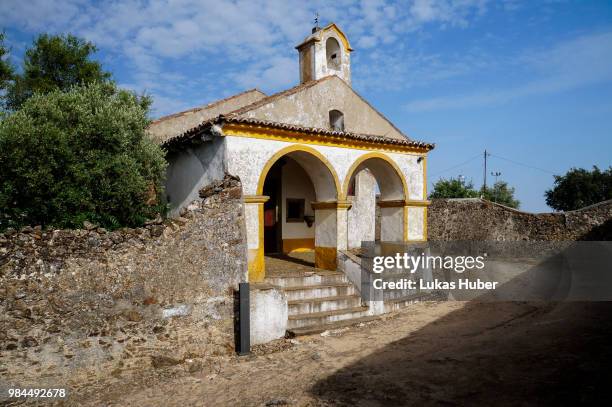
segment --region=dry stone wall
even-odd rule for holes
[[[107,231],[89,224],[82,230],[45,230],[29,227],[0,235],[0,375],[0,387],[61,385],[65,387],[84,385],[110,375],[120,376],[124,372],[171,365],[209,356],[229,354],[234,351],[234,292],[239,282],[246,279],[246,244],[241,185],[237,179],[228,177],[200,191],[200,197],[181,212],[181,217],[164,221],[159,219],[142,228]]]
[[[473,240],[511,240],[552,241],[575,240],[612,240],[612,201],[605,201],[579,210],[567,212],[534,214],[523,212],[484,200],[478,199],[434,199],[428,209],[428,238],[432,241]]]

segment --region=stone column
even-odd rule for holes
[[[265,277],[264,248],[264,231],[263,208],[264,204],[269,198],[268,196],[252,195],[244,195],[245,207],[245,217],[247,233],[248,259],[248,278],[249,282],[262,282]]]
[[[347,230],[347,211],[351,204],[347,201],[331,201],[327,202],[313,202],[312,207],[315,212],[315,266],[319,268],[330,270],[336,270],[337,266],[337,250],[347,250],[348,239]]]
[[[423,200],[407,200],[404,208],[405,218],[405,241],[427,241],[427,208],[431,201]]]
[[[405,233],[406,227],[405,223],[406,219],[404,207],[405,207],[405,200],[389,200],[385,201],[379,201],[378,204],[380,206],[381,216],[381,242],[401,242],[405,241],[406,234]]]

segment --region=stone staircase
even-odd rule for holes
[[[292,336],[313,334],[354,324],[373,319],[367,316],[368,306],[362,306],[359,293],[355,287],[342,272],[321,270],[312,268],[313,271],[294,271],[267,277],[266,282],[283,288],[288,300],[288,320],[287,331]]]

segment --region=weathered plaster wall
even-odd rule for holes
[[[251,345],[261,344],[284,337],[286,333],[288,318],[288,304],[286,295],[284,291],[278,287],[267,284],[254,284],[251,286],[250,299],[250,339]]]
[[[356,174],[355,183],[355,196],[351,198],[352,205],[348,212],[348,248],[354,248],[361,247],[361,241],[374,241],[375,237],[375,221],[376,199],[376,181],[368,170],[363,170]]]
[[[240,177],[246,195],[256,195],[259,178],[266,163],[279,151],[285,148],[299,144],[274,140],[264,140],[255,138],[226,136],[226,153],[227,169],[229,173]],[[307,148],[313,149],[322,154],[333,167],[339,179],[340,184],[343,184],[351,166],[358,158],[370,152],[366,150],[334,147],[310,144],[301,144]],[[381,152],[400,167],[408,183],[408,188],[416,192],[409,194],[410,199],[423,199],[423,161],[417,164],[418,154],[405,154]],[[410,182],[412,178],[417,186],[411,187]],[[311,168],[305,168],[308,173],[312,174]],[[314,178],[313,183],[317,185]]]
[[[246,278],[246,253],[243,209],[240,183],[228,178],[222,183],[217,183],[201,191],[202,196],[189,205],[180,218],[135,229],[126,229],[110,232],[102,229],[45,231],[28,227],[18,232],[9,231],[0,237],[0,387],[68,387],[72,392],[87,383],[102,379],[117,380],[134,370],[142,371],[165,365],[182,365],[187,360],[198,360],[211,356],[232,353],[234,348],[234,306],[233,289]]]
[[[286,202],[287,198],[296,198],[305,199],[305,215],[314,215],[314,211],[311,206],[312,202],[316,201],[315,192],[310,178],[303,168],[295,161],[291,159],[287,159],[287,163],[282,168],[282,212],[282,239],[303,239],[307,238],[314,239],[314,226],[308,227],[304,221],[298,223],[294,222],[286,222],[286,217],[287,211]]]
[[[161,143],[169,138],[176,136],[198,125],[204,121],[211,119],[219,115],[228,113],[264,98],[266,95],[257,89],[253,89],[226,99],[219,100],[208,105],[164,117],[152,122],[148,129],[149,136],[156,142]]]
[[[405,138],[395,127],[355,92],[341,79],[337,77],[331,77],[301,91],[276,100],[248,112],[242,116],[252,118],[294,124],[310,127],[329,128],[329,111],[335,109],[344,113],[345,130],[357,133],[380,135],[404,140]]]
[[[428,220],[429,240],[535,240],[612,240],[612,201],[607,201],[578,210],[569,212],[532,214],[519,211],[486,201],[478,199],[457,199],[441,200],[435,199],[428,209]]]
[[[166,158],[169,164],[167,170],[165,183],[167,200],[170,205],[170,216],[176,216],[183,207],[198,197],[199,190],[204,186],[224,178],[225,172],[225,138],[216,137],[209,141],[193,147],[189,147],[181,151],[169,153]]]

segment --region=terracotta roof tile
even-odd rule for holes
[[[364,141],[389,145],[407,146],[421,148],[428,150],[435,148],[435,144],[431,143],[416,141],[408,139],[398,139],[375,135],[362,134],[303,126],[242,117],[235,117],[234,115],[226,116],[221,115],[213,119],[204,122],[180,135],[167,140],[161,146],[167,149],[170,149],[193,140],[203,133],[210,130],[214,124],[222,125],[226,123],[233,123],[246,124],[305,133],[312,133],[328,137],[332,139],[347,139],[360,141]]]

